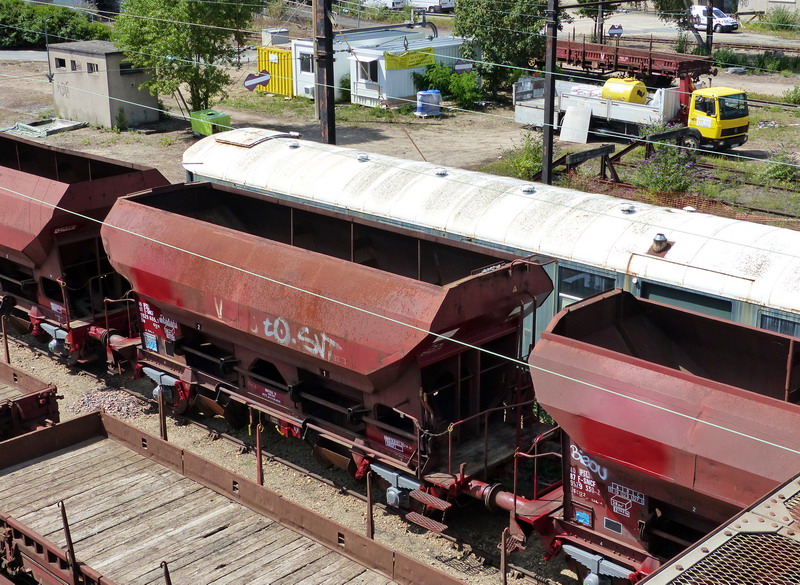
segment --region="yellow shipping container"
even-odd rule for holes
[[[269,83],[265,86],[259,86],[255,89],[262,93],[266,93],[282,95],[290,97],[294,97],[294,87],[292,69],[292,53],[290,49],[263,46],[258,48],[258,67],[259,71],[266,71],[270,73],[271,77]]]

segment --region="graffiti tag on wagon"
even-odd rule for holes
[[[305,326],[300,326],[295,333],[288,321],[280,316],[273,319],[265,318],[263,325],[263,330],[266,337],[275,341],[281,345],[288,347],[297,347],[310,354],[329,361],[334,359],[334,352],[343,348],[336,340],[324,332],[316,332]]]

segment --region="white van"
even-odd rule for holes
[[[712,8],[713,20],[712,26],[714,32],[731,32],[737,30],[739,26],[738,21],[734,18],[727,15],[718,8]],[[695,28],[699,30],[707,30],[707,6],[693,5],[691,8],[691,17]]]
[[[390,10],[400,10],[406,6],[406,0],[368,0],[367,6],[380,8],[384,7]]]
[[[407,4],[413,8],[426,10],[428,12],[437,12],[441,13],[454,11],[456,0],[407,0]]]

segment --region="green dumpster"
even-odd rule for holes
[[[230,129],[230,115],[222,113],[212,109],[195,111],[190,112],[192,131],[197,134],[204,135],[210,135],[218,132],[225,131]]]

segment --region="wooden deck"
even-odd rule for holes
[[[13,400],[20,397],[21,393],[18,387],[12,385],[8,385],[0,382],[0,402],[7,400]]]
[[[204,487],[110,439],[97,438],[28,462],[0,471],[0,509],[62,547],[66,546],[58,502],[64,500],[77,558],[120,585],[164,584],[160,562],[167,561],[173,583],[196,584],[344,584],[387,584],[395,582]]]

